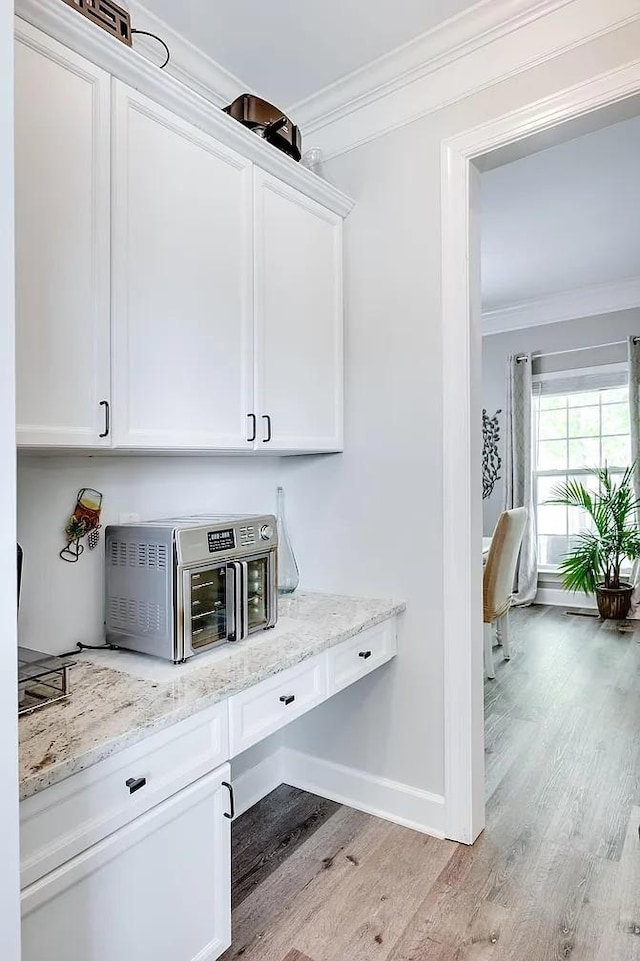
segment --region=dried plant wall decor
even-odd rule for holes
[[[493,417],[489,417],[487,411],[483,408],[483,499],[490,497],[494,489],[496,483],[500,478],[501,458],[499,452],[500,429],[498,415],[502,412],[499,408]]]

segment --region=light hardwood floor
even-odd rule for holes
[[[223,961],[529,961],[640,961],[640,623],[615,624],[566,614],[560,609],[538,607],[512,613],[513,660],[504,663],[496,650],[497,679],[486,684],[487,829],[473,847],[439,841],[283,785],[233,824],[233,943]]]

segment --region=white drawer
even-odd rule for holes
[[[226,702],[222,702],[141,741],[21,802],[20,809],[21,841],[21,886],[25,887],[192,782],[213,770],[228,759],[228,715]],[[145,779],[144,785],[132,792],[126,782],[130,779]]]
[[[393,618],[365,631],[333,648],[328,651],[328,694],[335,694],[374,670],[393,657],[397,652],[396,619]]]
[[[324,653],[284,671],[229,699],[229,726],[231,757],[235,756],[276,731],[317,705],[327,697],[326,670],[326,657]]]

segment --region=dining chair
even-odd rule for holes
[[[527,508],[522,507],[503,512],[497,521],[484,570],[483,581],[484,663],[487,677],[491,679],[495,677],[493,658],[493,626],[495,622],[498,643],[502,645],[503,656],[506,661],[510,659],[509,614],[517,562],[528,514]]]

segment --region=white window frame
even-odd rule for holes
[[[538,478],[558,478],[559,483],[568,476],[577,477],[588,477],[592,475],[588,468],[571,468],[551,470],[538,470],[537,465],[538,432],[537,418],[539,407],[536,411],[535,401],[544,396],[539,390],[540,385],[576,379],[584,378],[584,383],[579,391],[564,391],[560,388],[555,396],[566,396],[572,392],[578,393],[613,389],[628,385],[628,363],[622,362],[574,370],[552,371],[544,373],[533,373],[532,378],[534,401],[533,410],[534,428],[532,432],[533,456],[535,482],[534,486],[535,492],[536,528],[537,524],[538,499],[537,494]],[[540,575],[560,577],[558,565],[539,564],[538,568]],[[602,463],[602,405],[600,402],[600,431],[598,435],[600,451],[600,463]],[[624,471],[628,465],[609,465],[615,473]],[[622,377],[626,378],[626,382],[616,383]],[[566,437],[557,439],[569,441],[568,432]],[[621,434],[604,436],[627,436]],[[536,537],[540,536],[536,530]]]

